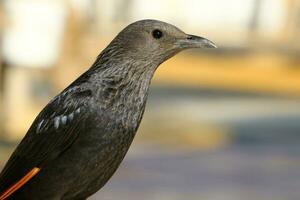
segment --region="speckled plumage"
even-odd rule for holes
[[[180,51],[187,48],[214,46],[209,41],[203,38],[187,35],[172,25],[154,20],[142,20],[134,23],[125,28],[108,46],[98,57],[92,67],[88,70],[52,100],[48,104],[37,117],[21,142],[10,158],[0,175],[0,194],[12,184],[19,180],[27,172],[34,167],[41,168],[40,172],[22,187],[7,199],[35,200],[84,199],[96,192],[106,183],[116,170],[125,156],[139,126],[145,107],[150,81],[156,69],[160,64]],[[163,32],[163,37],[159,39],[152,36],[152,30],[159,30]]]

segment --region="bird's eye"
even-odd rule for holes
[[[163,35],[162,31],[161,31],[157,29],[156,29],[152,32],[152,36],[156,39],[160,39]]]

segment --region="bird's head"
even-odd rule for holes
[[[111,45],[119,48],[130,57],[135,60],[139,61],[152,62],[158,65],[182,50],[192,48],[216,48],[216,45],[212,42],[205,38],[193,35],[190,35],[185,33],[176,27],[170,24],[163,22],[155,20],[142,20],[133,23],[129,25],[120,32],[114,40]]]

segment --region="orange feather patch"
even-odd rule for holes
[[[0,195],[0,200],[5,200],[7,198],[17,190],[21,187],[33,177],[40,171],[40,168],[35,167],[24,176],[17,182],[8,188],[5,192]]]

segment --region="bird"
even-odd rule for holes
[[[49,102],[36,117],[27,132],[10,157],[0,174],[0,200],[13,200],[17,199],[28,200],[81,200],[86,199],[102,188],[112,176],[124,158],[133,140],[143,116],[151,80],[159,65],[183,50],[193,48],[217,48],[213,42],[203,37],[187,34],[171,24],[157,20],[147,19],[131,23],[121,31],[97,57],[92,66]]]

